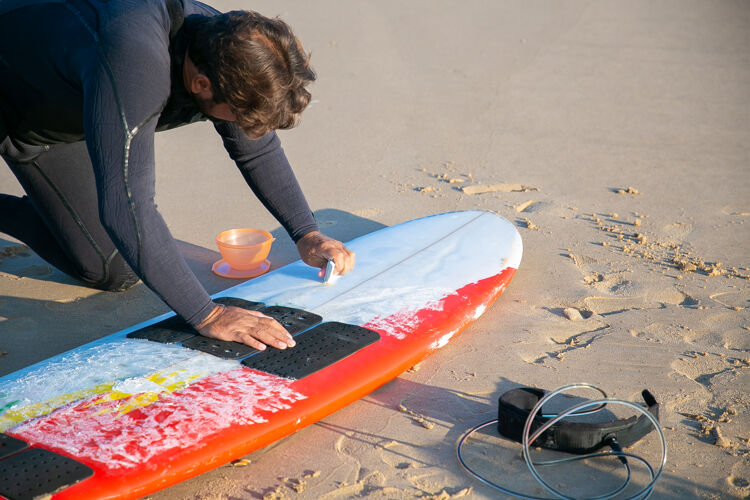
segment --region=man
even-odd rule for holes
[[[276,321],[256,312],[214,304],[187,266],[154,203],[154,132],[209,118],[250,187],[296,242],[302,260],[321,269],[332,259],[342,275],[354,266],[354,255],[342,243],[321,234],[273,130],[293,127],[311,97],[305,86],[316,78],[301,45],[285,23],[250,12],[222,13],[193,0],[0,0],[0,152],[26,192],[24,198],[0,194],[0,231],[21,240],[52,265],[93,287],[111,291],[126,290],[140,279],[202,335],[241,342],[262,350],[267,345],[282,348],[295,345],[290,335]]]

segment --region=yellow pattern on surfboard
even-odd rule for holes
[[[3,432],[30,419],[44,416],[65,405],[94,396],[102,394],[107,394],[86,406],[88,407],[118,400],[131,398],[123,404],[113,409],[106,408],[99,411],[97,415],[109,413],[116,411],[121,416],[135,409],[145,407],[159,400],[159,393],[170,393],[182,388],[205,374],[201,373],[185,375],[186,370],[178,370],[167,373],[161,371],[142,377],[143,380],[156,384],[164,390],[154,391],[147,391],[133,394],[113,389],[117,382],[107,382],[42,401],[10,409],[0,415],[0,432]]]
[[[159,391],[148,391],[135,394],[115,390],[91,403],[87,406],[96,406],[115,401],[130,398],[121,405],[113,408],[105,408],[96,413],[98,415],[112,413],[117,411],[119,417],[138,408],[143,408],[158,401],[160,393],[171,393],[186,386],[191,382],[202,376],[201,374],[195,374],[182,379],[178,379],[186,370],[179,370],[166,374],[160,372],[144,377],[144,380],[154,383],[164,389]]]

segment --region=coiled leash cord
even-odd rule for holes
[[[650,482],[626,500],[645,500],[650,496],[663,471],[667,457],[666,439],[658,421],[658,403],[648,391],[642,391],[648,408],[627,401],[608,398],[605,392],[592,384],[578,383],[561,387],[545,395],[543,391],[533,388],[515,389],[504,394],[500,399],[499,418],[479,424],[465,433],[460,439],[457,446],[457,458],[462,467],[476,479],[498,491],[518,498],[534,500],[582,500],[581,498],[568,496],[545,481],[537,471],[537,466],[550,466],[601,457],[617,457],[626,469],[626,476],[623,482],[612,490],[600,495],[585,498],[585,500],[608,500],[620,494],[630,484],[631,470],[628,458],[643,464],[649,472]],[[505,436],[521,442],[525,462],[531,474],[555,498],[530,496],[501,486],[478,474],[465,462],[461,451],[464,443],[473,433],[494,424],[498,424],[498,430]],[[552,415],[539,414],[543,405],[558,395],[574,389],[593,389],[604,397],[575,405],[561,413]],[[565,418],[592,414],[603,409],[608,404],[622,405],[635,409],[642,416],[596,424],[562,422]],[[652,430],[656,429],[661,445],[661,459],[656,470],[642,457],[622,450],[621,446],[630,446]],[[576,456],[554,460],[535,462],[531,460],[530,446],[539,439],[541,447],[580,454]],[[612,451],[592,452],[604,446],[609,446]],[[518,425],[523,422],[522,431]],[[528,410],[534,400],[534,406]]]

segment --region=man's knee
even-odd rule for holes
[[[49,150],[49,146],[41,145],[29,145],[12,139],[7,134],[3,137],[3,131],[0,129],[0,153],[7,163],[27,164],[32,162],[42,154]]]
[[[140,279],[131,270],[129,273],[115,274],[110,276],[108,280],[100,284],[95,285],[95,288],[105,291],[112,292],[122,292],[131,288],[137,284]]]
[[[94,288],[111,292],[120,292],[128,290],[138,283],[139,278],[132,270],[119,253],[111,259],[105,269],[104,275],[98,280],[86,280]]]

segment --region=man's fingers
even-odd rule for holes
[[[295,343],[291,335],[274,319],[256,311],[250,311],[230,306],[226,306],[205,325],[199,330],[202,335],[219,339],[240,342],[263,351],[267,345],[282,349],[289,347],[293,347]]]
[[[256,311],[246,311],[250,314],[258,318],[258,324],[257,329],[265,331],[273,337],[284,342],[284,343],[290,347],[296,345],[291,335],[280,323],[273,318]]]
[[[275,329],[271,330],[261,329],[256,337],[267,344],[284,350],[287,347],[291,347],[295,345],[295,342],[285,329],[282,333]]]
[[[238,341],[252,346],[258,348],[257,345],[264,346],[259,350],[264,350],[268,346],[277,347],[275,348],[284,349],[288,346],[262,330],[257,329],[251,332],[243,332],[236,341]]]
[[[327,262],[332,260],[336,266],[335,274],[346,274],[354,268],[355,254],[339,241],[324,235],[316,230],[306,235],[296,243],[303,261],[309,265],[323,269],[326,267]]]
[[[328,249],[325,253],[326,260],[321,266],[325,272],[326,263],[330,260],[334,261],[335,267],[334,273],[341,275],[346,274],[354,268],[355,256],[354,252],[339,243],[339,245],[333,248]]]
[[[275,328],[267,328],[262,325],[256,325],[251,328],[247,328],[243,331],[237,333],[237,337],[235,341],[244,343],[260,350],[264,350],[266,346],[270,346],[282,349],[289,347],[293,347],[295,343],[291,336],[282,327],[281,332]]]
[[[254,338],[250,333],[244,332],[246,333],[238,333],[234,341],[242,343],[254,348],[262,351],[266,349],[266,344],[263,343]]]
[[[291,347],[291,346],[295,345],[292,335],[278,322],[274,319],[269,317],[265,317],[268,319],[260,321],[264,326],[263,332],[266,332],[273,337],[285,343]]]
[[[354,267],[355,257],[354,253],[342,245],[342,248],[332,253],[332,259],[336,265],[335,270],[336,274],[344,275],[351,271]]]

